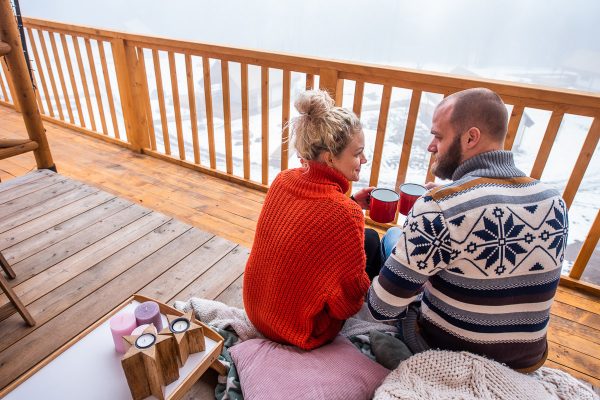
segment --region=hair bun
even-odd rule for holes
[[[302,93],[298,96],[294,104],[296,108],[301,115],[305,115],[312,119],[324,118],[328,112],[334,107],[334,101],[326,91],[322,90],[310,90]]]

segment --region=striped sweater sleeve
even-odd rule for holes
[[[380,272],[379,276],[374,279],[368,294],[368,303],[369,309],[374,318],[378,320],[395,320],[404,316],[407,306],[416,299],[429,277],[446,268],[457,252],[453,250],[447,225],[439,205],[428,196],[424,196],[417,201],[405,221],[402,235]]]

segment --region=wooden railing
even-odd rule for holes
[[[456,91],[472,87],[487,87],[499,93],[511,110],[505,149],[512,149],[528,109],[548,110],[550,117],[530,172],[531,177],[541,178],[566,114],[588,118],[589,128],[573,167],[565,169],[568,175],[562,188],[567,207],[571,206],[600,138],[600,94],[556,89],[491,80],[461,77],[399,68],[298,56],[131,34],[35,19],[25,18],[26,35],[34,63],[38,105],[45,119],[155,157],[265,191],[277,171],[287,169],[295,160],[288,148],[288,123],[294,112],[290,104],[297,90],[316,87],[328,89],[338,104],[349,107],[368,125],[364,117],[366,108],[379,110],[368,147],[372,148],[372,160],[367,166],[369,177],[363,185],[376,186],[381,183],[380,174],[386,167],[384,146],[386,135],[397,135],[398,151],[389,157],[396,157],[398,165],[393,174],[395,188],[407,180],[416,180],[410,174],[409,163],[418,157],[423,164],[419,178],[424,182],[435,179],[429,169],[431,159],[423,145],[423,129],[417,129],[420,120],[427,119],[432,95],[437,95],[436,101]],[[581,285],[579,280],[597,244],[600,230],[600,213],[596,209],[596,217],[570,273],[564,280],[568,284]],[[3,64],[4,80],[0,79],[1,104],[11,105],[13,89],[4,83],[9,72]],[[372,93],[374,87],[380,95],[365,108],[366,92]],[[251,121],[252,100],[257,102],[255,115],[261,120]],[[234,155],[234,135],[236,143],[241,142],[241,156]],[[272,108],[280,108],[281,114],[273,124]],[[405,123],[390,128],[390,116]],[[252,167],[258,167],[258,177],[252,177]],[[405,103],[393,99],[401,92]],[[182,117],[182,109],[189,117],[189,123]],[[231,117],[234,110],[240,117]],[[253,152],[253,144],[260,148]]]

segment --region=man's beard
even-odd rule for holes
[[[455,171],[461,163],[462,154],[460,140],[460,135],[456,135],[454,139],[445,155],[440,157],[441,156],[436,155],[436,160],[432,168],[432,173],[439,178],[445,180],[451,179]]]

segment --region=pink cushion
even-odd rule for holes
[[[245,400],[282,398],[291,399],[371,399],[376,389],[388,374],[388,370],[365,356],[347,339],[338,335],[333,342],[311,351],[305,351],[295,347],[276,343],[265,339],[253,339],[247,340],[230,348],[230,353],[238,372],[243,393]]]

